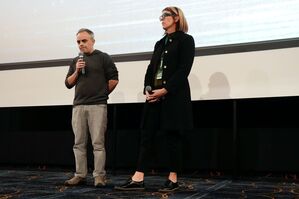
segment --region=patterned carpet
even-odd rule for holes
[[[296,176],[274,176],[270,174],[263,176],[231,178],[224,175],[199,175],[185,176],[180,178],[180,189],[173,193],[167,194],[161,193],[157,191],[164,182],[166,180],[164,176],[158,174],[145,177],[146,190],[137,192],[135,191],[117,191],[113,189],[115,185],[118,185],[129,178],[129,174],[108,174],[108,185],[104,188],[95,188],[93,185],[93,179],[90,175],[87,179],[87,185],[75,187],[67,187],[63,185],[64,181],[74,175],[69,171],[51,171],[39,168],[35,170],[15,169],[0,169],[0,199],[25,198],[35,198],[52,199],[59,198],[98,199],[145,198],[182,198],[189,199],[202,198],[206,199],[215,198],[219,199],[230,198],[269,198],[274,199],[299,198],[299,188]]]

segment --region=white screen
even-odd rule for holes
[[[295,48],[289,48],[261,51],[196,57],[189,77],[191,89],[192,100],[236,99],[241,98],[275,97],[280,96],[299,96],[299,70],[298,63],[299,47]],[[16,70],[8,70],[0,72],[0,107],[31,106],[68,105],[72,104],[74,93],[74,89],[67,89],[64,84],[65,77],[68,70],[68,66],[56,67]],[[144,102],[145,98],[142,92],[143,88],[144,75],[149,61],[137,61],[135,62],[127,62],[115,63],[119,71],[119,83],[115,90],[110,94],[109,103],[129,103]]]
[[[246,1],[234,0],[188,0],[184,1],[174,0],[165,1],[155,0],[144,0],[140,1],[126,0],[88,0],[84,1],[80,0],[9,0],[1,5],[0,19],[1,33],[0,63],[7,63],[59,59],[70,58],[76,56],[78,51],[75,40],[75,33],[82,27],[88,28],[94,31],[96,40],[96,48],[111,54],[121,54],[152,51],[155,42],[162,37],[163,32],[158,18],[161,14],[161,10],[167,6],[172,5],[182,8],[189,24],[189,33],[195,37],[196,47],[210,46],[267,40],[299,37],[299,0],[250,0]]]

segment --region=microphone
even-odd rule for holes
[[[84,54],[83,52],[79,52],[79,56],[78,54],[79,60],[80,58],[83,62]],[[81,71],[82,75],[85,75],[85,68],[82,68]]]
[[[145,87],[145,91],[146,91],[150,94],[154,93],[152,91],[152,87],[148,85],[148,86]]]

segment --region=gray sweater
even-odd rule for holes
[[[113,61],[109,55],[98,50],[94,50],[90,55],[84,54],[84,60],[86,63],[85,72],[84,76],[80,73],[75,86],[75,95],[73,105],[84,105],[103,104],[107,104],[108,94],[109,94],[108,89],[108,80],[118,80],[118,72],[116,67]],[[71,88],[75,85],[68,85],[67,78],[72,75],[75,71],[76,67],[76,63],[78,59],[78,56],[72,60],[65,80],[65,84],[67,88]]]

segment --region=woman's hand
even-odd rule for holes
[[[146,100],[150,103],[156,102],[160,100],[161,97],[165,96],[168,92],[165,88],[161,88],[163,89],[157,89],[153,90],[151,94],[148,93],[148,91],[146,91]]]

